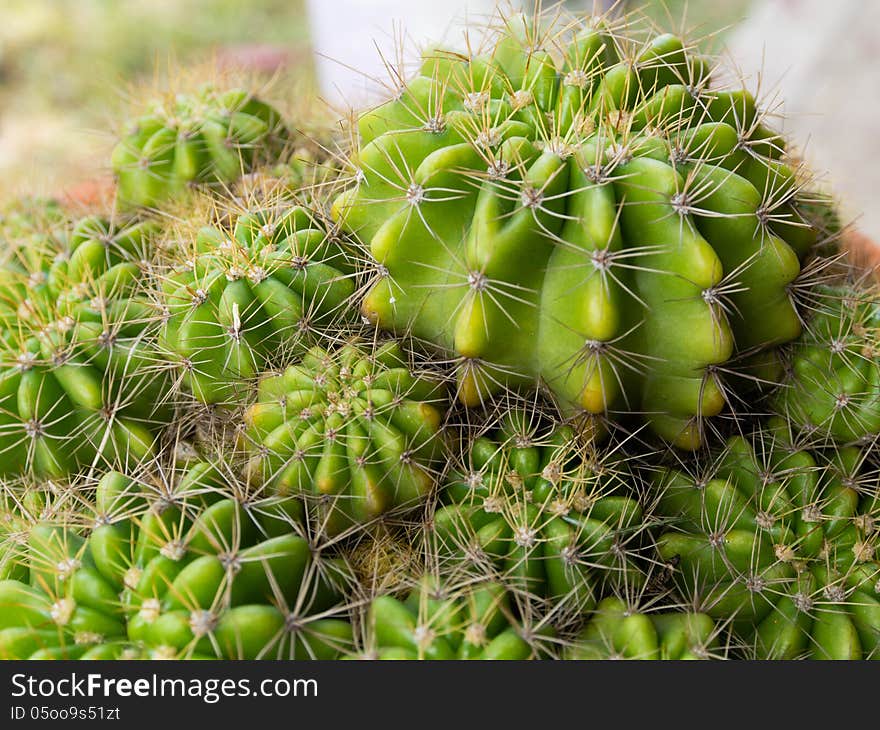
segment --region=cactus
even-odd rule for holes
[[[230,399],[266,366],[270,356],[315,344],[316,335],[346,315],[348,301],[354,295],[353,262],[340,240],[325,231],[316,216],[300,205],[276,205],[233,215],[233,224],[200,228],[194,240],[172,245],[168,270],[163,276],[161,300],[168,313],[160,341],[164,358],[180,364],[181,380],[201,402],[221,403]]]
[[[659,500],[658,511],[669,518],[668,528],[657,540],[660,558],[675,567],[676,579],[688,594],[699,596],[705,612],[714,618],[731,620],[734,629],[759,658],[865,658],[878,656],[877,627],[880,623],[880,563],[876,562],[878,508],[875,473],[867,459],[867,452],[850,446],[825,453],[790,440],[783,424],[776,424],[752,441],[742,436],[733,437],[710,468],[689,473],[672,469],[658,478]]]
[[[158,475],[157,486],[145,486],[118,472],[106,472],[96,485],[94,517],[90,525],[37,523],[19,560],[27,575],[26,579],[0,581],[0,658],[71,658],[126,657],[135,654],[170,658],[331,658],[351,642],[351,628],[346,619],[337,618],[344,567],[334,560],[322,558],[308,541],[294,531],[298,515],[289,513],[292,505],[249,500],[226,487],[227,478],[218,468],[203,462]]]
[[[726,652],[718,628],[712,618],[705,614],[685,611],[667,611],[643,612],[617,597],[609,597],[602,600],[582,631],[565,650],[565,658],[571,660],[623,659],[640,660],[675,660],[725,658]]]
[[[368,610],[362,658],[416,660],[519,660],[539,658],[548,651],[546,642],[551,632],[546,627],[532,628],[521,625],[515,615],[510,595],[501,584],[493,582],[459,582],[438,579],[434,576],[425,576],[403,600],[388,595],[378,596],[371,603]]]
[[[356,117],[351,147],[303,94],[294,133],[277,110],[249,90],[206,87],[169,97],[132,122],[111,155],[118,192],[113,211],[73,221],[53,199],[0,200],[0,659],[551,659],[880,658],[880,301],[837,262],[842,220],[747,90],[720,87],[713,63],[688,41],[614,14],[584,20],[538,11],[513,15],[469,33],[467,53],[428,50],[417,73],[386,102]],[[727,437],[722,445],[707,443],[707,431]],[[735,431],[717,424],[725,407]],[[453,379],[459,406],[447,402]]]
[[[56,241],[63,237],[66,217],[59,203],[52,198],[32,197],[26,196],[13,199],[7,203],[0,205],[0,241],[22,241],[29,238],[38,247],[45,238]],[[4,257],[15,250],[11,249],[3,252]]]
[[[30,476],[0,479],[0,579],[26,576],[18,559],[19,547],[26,543],[30,528],[41,522],[52,522],[81,507],[79,498],[80,480],[59,481],[35,479]]]
[[[880,433],[880,300],[875,292],[845,287],[824,287],[816,292],[815,310],[803,336],[792,344],[789,359],[788,376],[777,394],[775,408],[798,428],[815,437],[845,443],[871,439]]]
[[[157,313],[147,294],[143,266],[156,225],[150,222],[116,222],[89,216],[78,221],[61,241],[53,235],[28,237],[17,245],[10,241],[10,254],[0,268],[0,409],[0,472],[10,474],[29,471],[42,476],[63,477],[89,465],[107,461],[121,465],[143,459],[153,451],[154,432],[167,416],[169,394],[153,353]]]
[[[748,91],[713,89],[707,61],[674,36],[625,32],[603,21],[589,25],[559,22],[542,31],[541,21],[514,14],[488,42],[485,51],[469,55],[429,52],[418,75],[392,100],[362,115],[358,123],[360,147],[352,156],[355,183],[334,201],[334,216],[369,245],[377,263],[375,282],[363,301],[362,313],[385,329],[412,333],[457,360],[459,399],[470,405],[503,388],[545,383],[564,409],[598,413],[624,410],[645,415],[657,433],[682,448],[696,448],[703,439],[703,418],[719,414],[731,396],[721,375],[758,350],[794,339],[802,327],[789,291],[817,234],[797,207],[803,180],[785,161],[783,140],[765,126]]]
[[[156,103],[148,113],[131,121],[112,154],[112,166],[118,181],[117,199],[125,206],[155,206],[181,197],[190,185],[197,183],[231,183],[263,157],[275,157],[288,136],[280,113],[270,105],[243,89],[220,90],[211,85],[205,85],[193,94],[177,94],[167,103]]]
[[[443,418],[443,392],[437,381],[410,372],[396,342],[374,347],[353,341],[330,353],[316,346],[301,361],[279,374],[269,374],[260,381],[256,402],[248,408],[240,443],[249,457],[247,468],[249,481],[279,493],[304,496],[315,523],[333,535],[395,509],[416,506],[434,487],[440,446],[439,431]]]
[[[642,509],[622,459],[615,463],[613,453],[604,457],[594,446],[582,447],[573,428],[559,426],[548,433],[526,410],[506,411],[497,432],[480,435],[467,444],[462,465],[453,469],[443,495],[444,504],[434,512],[431,537],[439,550],[457,555],[478,570],[497,570],[500,580],[538,599],[550,601],[556,612],[578,615],[593,608],[609,585],[636,587],[644,579],[635,561],[645,523]]]

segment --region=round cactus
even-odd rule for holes
[[[726,653],[714,620],[705,614],[681,611],[642,612],[618,597],[609,597],[602,600],[584,628],[571,644],[566,647],[565,658],[573,660],[626,659],[635,660],[679,660],[725,658]]]
[[[645,519],[624,464],[602,457],[595,449],[579,447],[575,431],[562,426],[547,433],[523,411],[506,412],[497,433],[480,435],[467,445],[463,463],[452,472],[442,497],[444,504],[434,512],[430,536],[439,550],[457,555],[477,569],[498,571],[499,579],[536,598],[549,600],[559,612],[580,613],[594,608],[604,589],[611,585],[635,587],[643,581],[635,560]]]
[[[30,471],[43,476],[62,477],[81,468],[103,461],[121,464],[142,459],[151,453],[155,428],[163,422],[168,404],[167,385],[153,353],[158,313],[145,292],[143,261],[157,226],[151,222],[119,223],[89,216],[77,222],[65,239],[29,237],[12,247],[0,269],[0,449],[0,472],[11,473]]]
[[[247,467],[249,480],[277,492],[304,496],[319,525],[334,535],[352,526],[366,522],[395,508],[416,506],[433,488],[436,480],[435,468],[441,445],[439,431],[443,418],[443,393],[436,380],[411,374],[396,342],[374,347],[350,342],[332,353],[317,347],[309,351],[300,363],[261,379],[256,402],[247,410],[241,444],[250,457]]]
[[[74,525],[42,523],[34,526],[19,560],[28,575],[22,580],[0,580],[0,655],[4,658],[93,658],[101,656],[129,656],[135,651],[168,658],[331,658],[352,641],[349,622],[332,617],[330,609],[339,603],[338,586],[346,573],[333,559],[319,561],[308,541],[294,532],[290,505],[243,500],[224,487],[225,478],[217,468],[205,462],[189,464],[184,471],[160,474],[159,486],[147,488],[118,472],[107,472],[97,484],[93,524],[80,528]]]
[[[802,328],[789,289],[817,235],[796,202],[802,182],[785,159],[783,141],[764,126],[754,100],[746,91],[713,89],[707,62],[676,37],[592,24],[560,23],[542,30],[540,21],[515,14],[497,34],[489,33],[485,51],[467,56],[437,52],[426,55],[420,73],[392,100],[359,119],[360,148],[353,156],[355,184],[334,202],[334,215],[368,244],[377,263],[377,279],[363,302],[362,313],[385,329],[413,334],[457,359],[459,398],[470,405],[503,387],[545,383],[565,409],[643,414],[657,433],[682,448],[696,448],[702,440],[702,419],[722,412],[729,395],[720,374],[737,368],[733,360],[796,337]]]
[[[0,241],[23,241],[29,237],[38,248],[47,237],[53,240],[62,240],[67,217],[57,201],[51,198],[34,197],[24,196],[0,205]],[[4,252],[4,257],[14,250],[9,249]]]
[[[112,153],[112,166],[118,180],[118,201],[127,206],[152,206],[180,197],[192,183],[230,183],[248,171],[257,159],[276,153],[285,142],[287,132],[279,111],[243,89],[219,90],[209,84],[192,94],[177,94],[168,104],[157,103],[151,111],[131,122]]]
[[[788,375],[776,398],[776,409],[801,430],[814,436],[844,443],[874,438],[880,433],[880,299],[875,292],[850,288],[824,288],[816,292],[815,309],[804,334],[791,347]]]
[[[222,226],[201,228],[191,244],[175,244],[170,252],[171,264],[163,279],[161,300],[168,313],[160,342],[166,358],[180,362],[183,383],[204,403],[223,403],[266,367],[268,356],[311,342],[316,328],[326,327],[347,314],[347,304],[354,293],[353,262],[337,238],[325,231],[315,216],[302,206],[274,206],[236,215],[229,231]]]
[[[476,660],[521,660],[538,658],[547,652],[540,641],[542,632],[526,630],[516,619],[510,596],[502,585],[491,582],[465,583],[449,585],[431,576],[423,578],[417,587],[403,600],[387,595],[377,597],[371,603],[368,610],[362,658],[378,659],[425,660],[471,659]]]
[[[743,437],[732,438],[711,468],[695,475],[673,470],[658,478],[659,509],[672,523],[658,541],[659,555],[674,567],[678,582],[689,595],[698,596],[706,613],[716,619],[729,619],[742,640],[761,658],[857,658],[877,656],[880,613],[880,563],[875,561],[880,510],[876,488],[877,474],[872,472],[865,453],[851,446],[826,454],[793,446],[778,432],[751,442]]]

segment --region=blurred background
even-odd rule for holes
[[[132,103],[162,84],[166,76],[208,66],[245,69],[249,74],[274,80],[274,88],[301,96],[318,89],[327,104],[339,107],[339,98],[366,100],[380,88],[373,78],[388,78],[383,64],[409,60],[420,45],[445,39],[454,45],[461,37],[462,20],[487,16],[494,0],[86,0],[0,0],[0,192],[55,194],[82,188],[104,175],[115,128]],[[880,185],[880,92],[880,1],[851,0],[569,0],[566,10],[585,11],[612,6],[615,12],[641,11],[666,29],[688,32],[706,50],[725,54],[729,68],[741,74],[768,107],[786,116],[780,125],[844,203],[844,212],[870,237],[880,241],[880,207],[873,198]]]

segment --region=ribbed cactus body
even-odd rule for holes
[[[156,225],[150,222],[114,223],[93,216],[79,220],[62,240],[29,238],[14,248],[0,269],[0,451],[3,455],[0,471],[11,474],[27,471],[43,476],[62,477],[83,467],[103,462],[123,464],[144,458],[152,452],[155,428],[160,425],[169,400],[166,381],[154,355],[155,329],[159,314],[146,292],[144,262]]]
[[[864,658],[878,655],[877,625],[880,620],[880,565],[876,561],[878,508],[875,478],[864,452],[852,447],[835,450],[829,454],[798,448],[777,434],[751,442],[742,437],[733,438],[712,469],[696,475],[673,471],[658,479],[657,486],[662,492],[658,509],[672,524],[657,540],[660,557],[675,567],[675,573],[684,591],[699,598],[706,613],[715,618],[730,621],[746,646],[763,658]]]
[[[221,403],[240,393],[267,365],[268,358],[314,345],[318,334],[347,318],[349,301],[355,292],[353,260],[339,240],[325,230],[313,213],[300,206],[282,206],[238,214],[228,230],[218,226],[201,228],[193,241],[172,247],[170,268],[163,277],[161,296],[167,319],[160,340],[166,358],[178,364],[183,383],[201,402]]]
[[[682,611],[645,612],[630,606],[620,598],[608,597],[600,602],[596,610],[582,630],[565,651],[565,658],[575,660],[627,659],[632,660],[684,660],[724,658],[725,651],[714,620],[705,614]]]
[[[318,567],[308,541],[295,533],[283,505],[247,504],[221,490],[223,475],[205,462],[190,465],[172,492],[150,496],[119,472],[106,473],[97,486],[98,523],[90,531],[48,523],[34,525],[19,560],[28,577],[0,582],[0,655],[4,658],[119,658],[143,654],[167,658],[331,658],[352,641],[348,621],[321,614],[340,602],[337,590],[345,571],[329,559]]]
[[[334,534],[395,509],[417,506],[434,488],[441,445],[440,430],[444,416],[444,393],[436,380],[412,374],[396,343],[373,346],[367,343],[350,343],[332,352],[315,347],[297,364],[278,374],[271,374],[261,379],[256,402],[247,410],[241,444],[250,457],[247,466],[249,480],[279,493],[303,496],[316,516],[315,524]]]
[[[636,586],[644,582],[636,560],[644,527],[644,514],[624,465],[602,460],[601,453],[580,445],[573,431],[564,427],[542,434],[523,412],[508,413],[497,433],[481,435],[468,444],[462,464],[453,470],[443,496],[444,504],[434,512],[431,536],[440,552],[453,554],[476,570],[498,572],[500,579],[526,594],[575,615],[592,609],[610,586]]]
[[[542,31],[524,16],[513,16],[485,50],[468,58],[439,52],[427,56],[420,72],[396,98],[360,117],[356,184],[338,198],[333,209],[345,227],[369,243],[380,272],[362,307],[365,315],[386,329],[411,332],[459,359],[459,398],[469,405],[504,387],[544,382],[567,410],[642,412],[661,436],[687,449],[700,444],[702,418],[720,413],[727,397],[720,374],[735,357],[797,337],[801,325],[788,291],[816,234],[797,209],[795,172],[784,162],[782,142],[763,125],[752,98],[746,91],[712,89],[707,62],[672,36],[626,37],[603,27]]]
[[[249,171],[256,160],[278,152],[287,135],[281,115],[272,106],[242,89],[218,90],[209,84],[192,94],[179,94],[168,104],[156,104],[154,109],[131,122],[113,152],[112,165],[118,181],[117,197],[124,206],[155,206],[181,197],[190,185],[201,183],[230,183]]]
[[[880,298],[876,292],[843,287],[819,289],[817,302],[803,337],[792,344],[788,374],[776,397],[775,408],[799,429],[814,436],[844,443],[875,439],[880,432]]]

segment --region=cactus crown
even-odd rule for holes
[[[732,396],[724,373],[748,374],[752,355],[798,336],[801,326],[791,289],[818,235],[800,201],[806,182],[747,91],[717,89],[711,64],[680,38],[606,20],[582,23],[512,15],[466,55],[437,51],[426,54],[420,73],[394,99],[362,115],[358,122],[359,148],[353,155],[353,184],[334,203],[334,216],[369,245],[377,263],[375,280],[363,303],[362,313],[385,329],[412,333],[457,360],[459,400],[472,405],[503,388],[542,383],[565,411],[642,413],[657,433],[678,446],[695,449],[704,437],[704,418],[720,413]]]
[[[240,443],[250,457],[247,467],[249,479],[280,493],[303,496],[318,513],[329,532],[338,534],[354,525],[363,524],[393,509],[416,507],[432,490],[437,478],[436,463],[441,451],[440,430],[444,419],[443,386],[431,377],[413,374],[397,343],[391,342],[375,346],[354,341],[332,352],[316,346],[298,362],[279,374],[269,374],[260,381],[256,402],[247,410]]]

